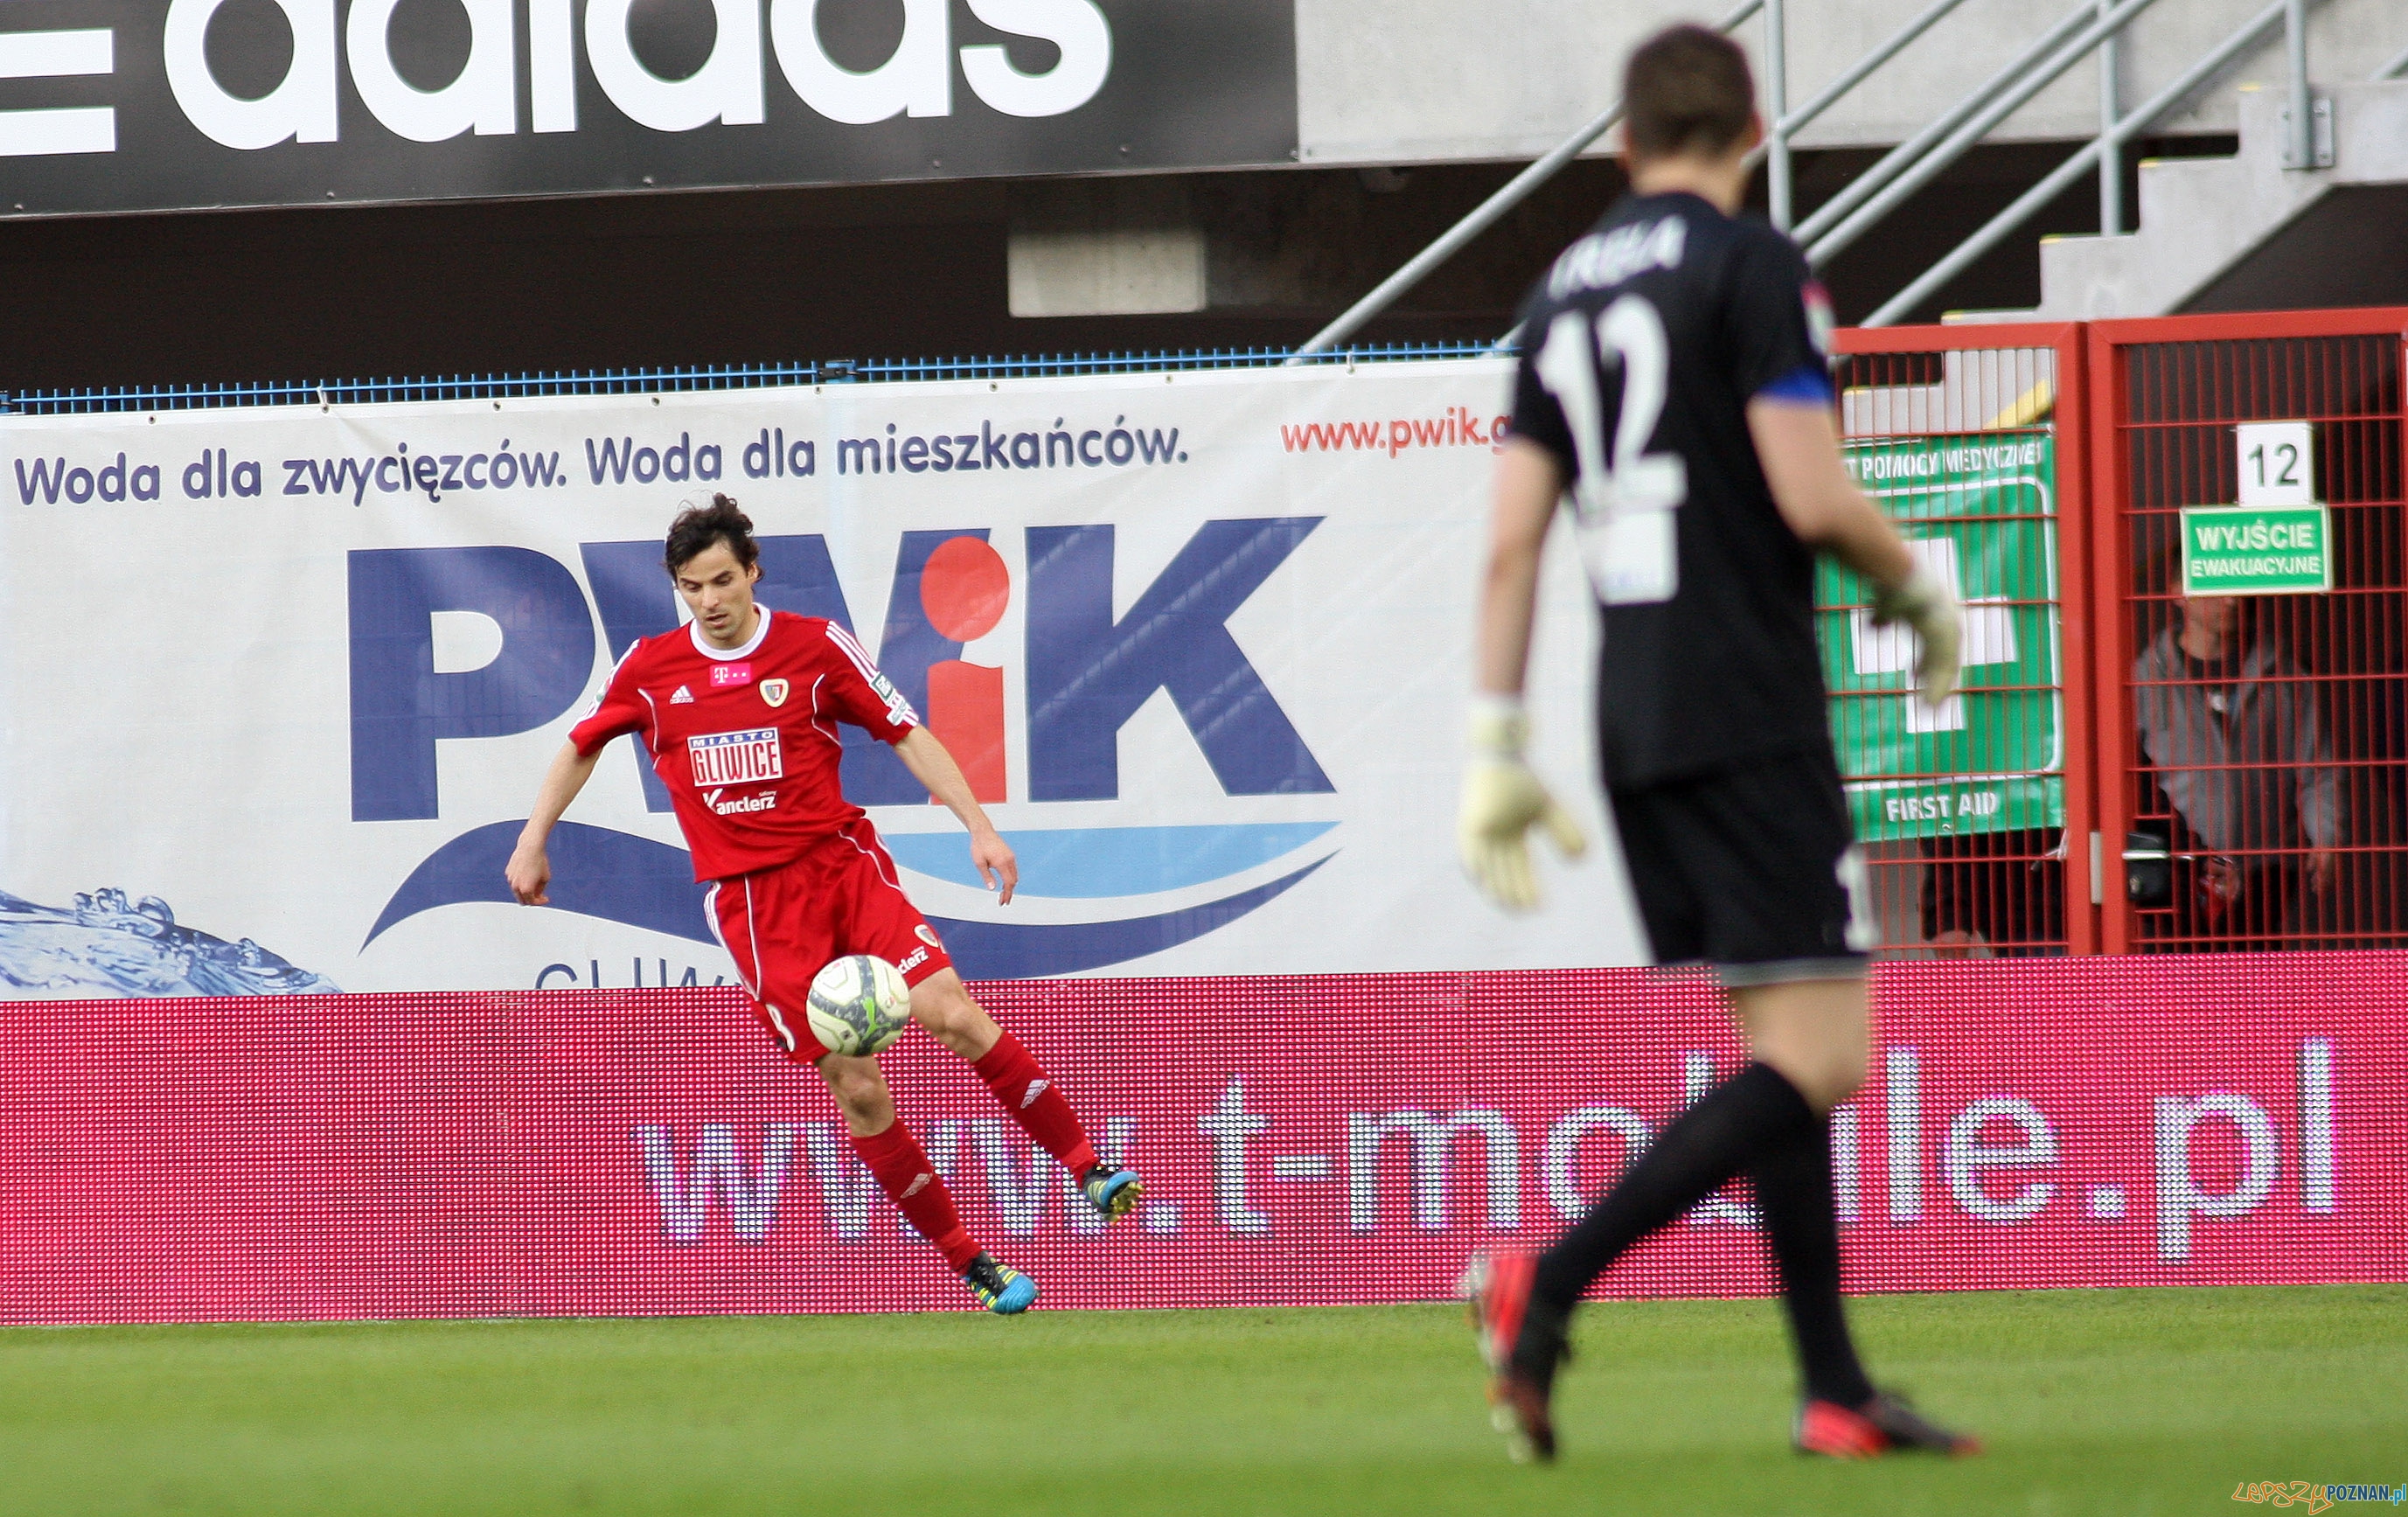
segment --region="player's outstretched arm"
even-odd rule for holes
[[[1492,511],[1491,544],[1477,624],[1476,687],[1470,719],[1470,750],[1458,817],[1458,844],[1462,864],[1477,886],[1508,909],[1526,909],[1538,905],[1538,891],[1526,834],[1533,823],[1543,824],[1568,857],[1578,857],[1586,842],[1571,817],[1550,795],[1523,758],[1527,728],[1522,699],[1544,540],[1565,481],[1555,458],[1537,443],[1518,438],[1508,442],[1498,465]]]
[[[1846,472],[1832,413],[1826,406],[1760,397],[1750,402],[1746,418],[1777,510],[1800,540],[1834,554],[1876,586],[1875,622],[1882,624],[1904,619],[1921,637],[1916,685],[1926,704],[1936,708],[1954,691],[1958,673],[1961,623],[1954,588],[1923,571],[1894,527]]]
[[[1565,480],[1555,456],[1536,442],[1517,436],[1507,441],[1498,464],[1492,500],[1490,547],[1478,612],[1475,685],[1482,694],[1518,696],[1523,691],[1535,613],[1538,580],[1544,544]]]
[[[505,871],[513,894],[521,904],[541,906],[549,904],[547,889],[551,875],[546,845],[550,832],[590,778],[600,754],[582,755],[574,743],[565,743],[547,770],[529,818]]]
[[[969,832],[972,862],[990,889],[999,889],[998,904],[1008,904],[1015,892],[1018,875],[1015,854],[993,826],[949,751],[925,726],[915,727],[894,745],[897,756],[935,799],[951,809]]]

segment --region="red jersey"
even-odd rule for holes
[[[711,649],[694,624],[639,641],[619,661],[595,708],[573,728],[569,739],[588,757],[622,733],[637,732],[668,789],[699,880],[727,879],[785,865],[865,813],[845,799],[839,783],[840,721],[860,726],[891,744],[917,727],[920,720],[849,632],[826,620],[763,608],[754,636],[738,650]]]

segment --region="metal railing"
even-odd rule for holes
[[[1964,0],[1935,0],[1933,4],[1825,87],[1814,98],[1792,113],[1777,102],[1785,100],[1785,10],[1768,9],[1768,32],[1780,39],[1768,42],[1768,87],[1778,98],[1770,107],[1771,122],[1765,140],[1750,157],[1770,159],[1768,177],[1772,188],[1770,207],[1772,223],[1785,232],[1791,227],[1791,144],[1798,133],[1957,7]],[[1778,53],[1778,66],[1770,61]]]
[[[846,359],[725,365],[695,365],[478,375],[52,389],[0,393],[0,415],[62,415],[199,409],[238,406],[344,405],[453,400],[494,400],[557,395],[648,394],[808,384],[1005,379],[1279,366],[1294,358],[1288,348],[1255,348],[977,357]],[[1345,365],[1486,356],[1493,351],[1486,342],[1426,342],[1361,345],[1312,354],[1318,364]]]
[[[2101,149],[2099,174],[2100,221],[2101,235],[2119,235],[2125,230],[2120,142],[2107,142]],[[2100,121],[2102,141],[2121,116],[2119,79],[2122,37],[2119,33],[2102,40],[2099,52]],[[2100,10],[2107,9],[2108,0],[2098,0]]]
[[[1851,210],[1837,216],[1828,205],[1798,228],[1799,240],[1806,244],[1809,262],[1817,266],[1826,264],[1986,137],[1989,132],[2054,80],[2151,6],[2156,0],[2121,0],[2112,10],[2099,16],[2088,3],[2078,8],[2068,21],[2095,16],[2088,25],[2077,28],[2074,36],[2002,84],[1994,79],[1990,92],[1956,128],[1899,169],[1880,193],[1862,199]]]
[[[2315,140],[2315,104],[2308,78],[2305,22],[2306,0],[2274,0],[2146,103],[2126,115],[2113,116],[2113,77],[2102,69],[2102,132],[2096,138],[1965,240],[1960,246],[1866,318],[1864,326],[1884,326],[1899,322],[2095,166],[2100,178],[2102,234],[2121,234],[2121,149],[2254,47],[2279,21],[2285,30],[2287,106],[2286,167],[2298,169],[2320,166]],[[2404,49],[2372,72],[2368,82],[2385,82],[2408,75],[2408,49]]]
[[[2306,0],[2277,0],[2136,109],[2121,111],[2117,81],[2122,34],[2155,0],[2083,0],[1964,97],[1875,162],[1810,216],[1793,225],[1794,144],[1800,132],[1958,7],[1963,0],[1936,0],[1795,109],[1787,107],[1786,0],[1747,0],[1718,23],[1726,33],[1762,13],[1767,129],[1753,157],[1766,164],[1770,219],[1805,246],[1811,264],[1825,265],[1986,138],[2002,122],[2084,58],[2099,58],[2100,132],[2074,157],[1864,321],[1869,327],[1891,324],[1954,278],[2085,173],[2099,175],[2100,231],[2113,236],[2128,230],[2123,179],[2125,147],[2244,54],[2278,21],[2285,27],[2288,115],[2287,165],[2315,167],[2314,103],[2307,68]],[[1532,164],[1298,349],[1290,363],[1302,362],[1354,335],[1596,142],[1623,114],[1618,100],[1545,156]],[[2377,81],[2408,75],[2408,50],[2375,71]],[[1512,346],[1519,329],[1498,340],[1499,350]]]
[[[1528,166],[1328,325],[1301,345],[1286,362],[1299,365],[1344,341],[1565,167],[1621,120],[1624,107],[1619,98],[1556,148]],[[1768,0],[1744,0],[1717,24],[1720,31],[1728,32],[1755,15]]]
[[[1792,233],[1802,243],[1809,242],[1882,191],[1913,165],[1943,145],[1976,113],[2084,29],[2086,19],[2097,13],[2086,4],[2068,14],[1945,112],[1887,153],[1843,188]]]
[[[2274,23],[2285,21],[2299,0],[2273,1],[2151,99],[2119,120],[2054,170],[1865,319],[1863,325],[1883,326],[1896,323],[2095,167],[2106,174],[2112,153],[2170,112],[2187,96],[2249,50]]]

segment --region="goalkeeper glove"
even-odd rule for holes
[[[1903,620],[1917,635],[1920,645],[1915,669],[1916,686],[1927,708],[1938,708],[1956,689],[1960,665],[1962,619],[1954,589],[1919,564],[1902,583],[1878,591],[1873,605],[1873,624],[1883,627]]]
[[[1519,697],[1482,694],[1473,703],[1470,724],[1470,757],[1467,767],[1458,821],[1458,844],[1464,866],[1475,884],[1508,909],[1527,910],[1540,902],[1526,834],[1534,822],[1543,825],[1567,858],[1579,858],[1587,844],[1575,820],[1555,802],[1524,760],[1528,724]]]

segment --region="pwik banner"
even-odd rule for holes
[[[723,490],[745,506],[763,539],[763,604],[844,623],[957,753],[1022,861],[1021,895],[1004,907],[978,884],[961,830],[883,749],[856,734],[844,781],[886,837],[910,892],[973,977],[1350,972],[1624,965],[1642,957],[1611,851],[1553,879],[1554,910],[1517,922],[1481,904],[1458,871],[1451,834],[1471,620],[1506,367],[1484,360],[1296,374],[1256,371],[26,419],[0,422],[0,993],[22,996],[708,985],[729,981],[663,788],[630,737],[613,746],[554,839],[554,909],[509,905],[501,870],[547,761],[631,642],[680,624],[660,540],[681,501]],[[1588,597],[1569,553],[1552,555],[1533,687],[1542,766],[1599,835],[1590,757]]]

